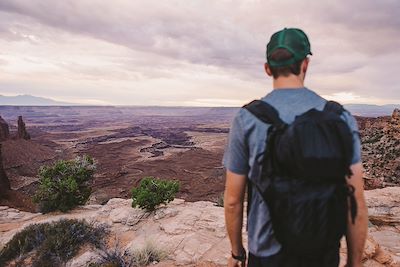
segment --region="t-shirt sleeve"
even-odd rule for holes
[[[231,126],[229,133],[228,140],[223,158],[223,164],[227,170],[237,174],[243,175],[247,175],[249,170],[249,163],[248,165],[249,153],[248,146],[246,142],[245,137],[242,121],[239,112],[234,119]]]
[[[353,153],[352,164],[355,164],[361,162],[361,143],[359,131],[356,119],[347,111],[345,111],[342,116],[342,117],[347,123],[349,127],[352,132],[353,138]]]

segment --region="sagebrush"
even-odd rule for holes
[[[97,225],[89,223],[83,220],[69,219],[63,219],[58,221],[49,223],[35,224],[30,225],[18,233],[4,246],[0,252],[0,266],[4,266],[8,262],[13,260],[16,261],[16,266],[26,266],[26,260],[31,263],[31,267],[43,267],[47,266],[52,267],[61,266],[66,262],[75,256],[81,247],[86,244],[90,244],[97,248],[104,247],[104,238],[109,232],[108,226],[102,225]]]
[[[146,177],[141,180],[140,185],[136,188],[132,188],[132,197],[133,201],[132,203],[132,207],[137,207],[144,209],[148,211],[155,211],[156,207],[162,204],[166,204],[174,199],[176,194],[179,190],[180,185],[178,181],[170,180],[163,180],[152,177]]]
[[[94,159],[86,155],[72,160],[61,160],[50,166],[42,167],[39,171],[39,187],[33,199],[35,203],[39,203],[40,211],[44,213],[57,210],[64,212],[69,210],[79,205],[84,205],[90,197],[91,191],[90,184],[96,168]]]

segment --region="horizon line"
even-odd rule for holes
[[[22,104],[24,105],[8,104],[0,104],[0,108],[3,107],[58,107],[151,107],[174,108],[241,108],[241,106],[201,106],[179,105],[143,105],[135,104],[131,105],[117,104],[83,104],[68,103],[64,104],[34,105],[29,105]],[[375,106],[379,107],[390,106],[400,106],[400,104],[393,103],[380,105],[378,104],[356,103],[346,103],[342,106],[349,105],[354,105]]]

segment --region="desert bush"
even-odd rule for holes
[[[126,250],[122,250],[117,243],[114,249],[110,250],[103,250],[101,254],[101,258],[95,262],[89,264],[89,267],[139,267],[146,266],[154,262],[159,262],[167,257],[167,253],[159,248],[152,242],[147,242],[143,248],[135,250],[131,253]]]
[[[221,193],[217,198],[215,202],[215,206],[222,207],[224,207],[224,193]]]
[[[89,264],[88,267],[134,267],[132,258],[131,257],[127,251],[123,251],[119,248],[115,248],[117,249],[109,250],[103,250],[101,254],[101,259],[98,260]]]
[[[85,204],[91,193],[90,182],[94,176],[95,166],[94,160],[90,157],[85,155],[72,160],[63,160],[57,161],[54,165],[42,167],[39,171],[39,187],[33,199],[35,203],[39,203],[40,210],[44,213],[57,210],[64,212],[69,210],[79,205]]]
[[[15,235],[3,248],[0,252],[0,266],[4,266],[8,262],[12,260],[16,260],[20,266],[25,266],[24,260],[29,257],[33,267],[60,266],[67,261],[75,256],[83,244],[90,244],[98,248],[103,247],[103,239],[108,233],[108,228],[103,225],[96,225],[88,223],[83,220],[67,219],[63,219],[55,222],[39,224],[33,224],[27,227]]]
[[[133,201],[132,203],[132,207],[139,207],[148,211],[152,211],[161,204],[165,204],[173,200],[176,194],[179,190],[179,181],[174,181],[157,179],[153,177],[145,177],[140,183],[139,187],[132,189],[132,197]]]

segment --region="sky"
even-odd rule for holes
[[[0,95],[10,95],[29,94],[67,102],[87,104],[125,105],[198,106],[240,106],[253,99],[262,97],[272,90],[272,80],[264,74],[265,47],[271,35],[285,27],[294,27],[303,29],[309,37],[313,54],[306,79],[306,86],[327,98],[345,103],[390,104],[400,104],[400,0],[258,0],[109,0],[0,0]]]

